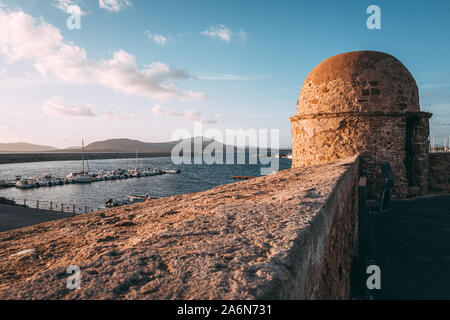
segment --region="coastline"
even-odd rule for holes
[[[57,152],[53,153],[49,152],[41,153],[0,153],[0,164],[26,163],[33,162],[63,161],[82,160],[83,155],[80,153],[67,153]],[[136,158],[136,153],[103,152],[86,152],[84,155],[86,160],[116,159],[121,159]],[[139,158],[169,157],[171,153],[140,153]]]
[[[0,152],[0,164],[26,163],[35,162],[62,161],[83,160],[83,154],[79,152],[38,152],[34,153],[28,152],[19,153],[19,152],[12,153],[4,152]],[[84,160],[123,159],[133,159],[136,157],[136,153],[120,152],[84,152]],[[167,152],[163,153],[139,153],[139,158],[147,158],[170,157],[172,153]],[[292,149],[279,149],[279,153],[292,152]],[[243,152],[248,152],[248,149]]]

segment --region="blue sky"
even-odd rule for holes
[[[34,46],[24,46],[2,33],[0,37],[0,110],[4,116],[0,118],[1,142],[25,141],[62,147],[77,145],[82,137],[87,141],[124,137],[150,141],[167,141],[178,127],[192,130],[192,121],[201,120],[206,128],[280,129],[282,147],[290,144],[291,128],[289,117],[295,114],[298,95],[305,78],[316,65],[332,55],[353,50],[375,50],[390,53],[404,63],[416,79],[420,89],[422,110],[434,113],[431,123],[431,136],[450,136],[450,43],[447,39],[450,31],[450,1],[365,1],[357,0],[335,1],[198,1],[90,0],[14,0],[0,0],[2,13],[0,20],[8,25],[9,34],[14,33],[25,25],[28,29],[19,35],[25,39],[37,29]],[[382,30],[369,30],[366,26],[366,7],[376,3],[381,9]],[[66,27],[68,4],[75,4],[82,9],[81,30],[71,30]],[[60,48],[67,46],[73,56],[53,56],[48,38],[54,36]],[[36,19],[34,25],[26,25],[26,18],[11,20],[14,11]],[[152,85],[144,86],[136,82],[151,81]],[[134,60],[137,70],[129,71]],[[77,72],[77,66],[88,71]],[[121,71],[114,69],[120,63]],[[11,51],[11,41],[16,47]]]

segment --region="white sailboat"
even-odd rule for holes
[[[15,185],[16,188],[25,189],[33,188],[35,186],[31,181],[22,179],[23,180],[18,181]]]
[[[73,182],[76,183],[80,183],[85,184],[90,183],[92,182],[91,178],[85,170],[85,166],[84,147],[84,140],[82,140],[82,172],[74,173],[70,173],[67,177],[68,180]]]

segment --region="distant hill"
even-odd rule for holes
[[[137,149],[139,153],[170,154],[174,146],[176,146],[181,140],[165,142],[157,142],[155,143],[129,139],[111,139],[103,141],[96,141],[85,146],[85,152],[94,153],[135,153]],[[49,146],[44,146],[20,142],[18,143],[0,143],[0,152],[19,153],[51,152],[60,153],[77,153],[81,152],[81,147],[72,147],[64,149],[60,149]],[[195,152],[197,148],[193,148],[200,143],[200,137],[186,139],[191,141],[191,151]],[[203,138],[203,149],[210,144],[214,140]],[[221,144],[224,152],[226,149],[226,145]],[[245,150],[242,148],[236,148],[240,150]]]
[[[173,147],[177,145],[181,140],[167,142],[153,143],[148,143],[137,140],[125,139],[109,139],[111,140],[100,141],[89,144],[85,147],[85,152],[109,152],[132,153],[136,152],[137,149],[139,153],[162,153],[166,154],[171,153]],[[199,137],[191,138],[192,152],[194,149],[194,144],[200,144]],[[203,148],[211,143],[212,140],[203,137]]]
[[[172,149],[179,141],[170,142],[154,143],[148,143],[137,140],[125,139],[109,139],[111,140],[100,141],[89,144],[85,147],[85,152],[113,152],[134,153],[137,149],[141,153],[170,153]]]
[[[19,143],[0,143],[0,152],[45,152],[54,151],[58,151],[61,150],[50,146],[46,146],[27,143],[21,142],[17,142]]]

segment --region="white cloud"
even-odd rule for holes
[[[432,84],[420,86],[419,88],[422,89],[437,88],[446,87],[450,86],[450,83],[442,83],[440,84]]]
[[[160,115],[164,115],[164,111],[162,109],[159,105],[155,105],[152,109],[152,112],[157,115],[162,116]]]
[[[65,103],[62,99],[58,97],[54,97],[54,98],[47,100],[44,105],[43,109],[46,114],[53,115],[77,116],[91,117],[95,117],[97,115],[92,111],[92,107],[90,104],[76,105],[69,104]]]
[[[69,7],[69,6],[74,4],[73,0],[57,0],[51,4],[62,11],[67,12],[67,10]]]
[[[8,125],[0,125],[0,130],[2,131],[6,131],[12,129],[12,127]]]
[[[176,35],[170,34],[164,35],[153,33],[149,30],[147,30],[143,33],[156,43],[163,46],[168,44],[169,42],[173,42],[178,41],[191,35],[190,33],[186,32],[175,34]]]
[[[181,116],[183,115],[174,110],[164,110],[160,105],[156,105],[152,108],[152,112],[156,115],[160,116],[177,117]]]
[[[208,36],[210,39],[215,40],[213,39],[218,39],[227,43],[231,42],[232,38],[236,37],[239,38],[242,44],[246,44],[248,39],[247,32],[243,31],[242,29],[238,32],[234,32],[229,28],[224,25],[220,25],[216,26],[211,26],[206,30],[200,33],[203,35]]]
[[[241,44],[245,45],[247,43],[248,39],[248,33],[246,32],[241,29],[237,34],[237,35],[241,42]]]
[[[203,80],[238,80],[242,81],[259,80],[265,79],[268,77],[262,76],[245,76],[233,74],[214,74],[212,75],[204,75],[196,76],[196,78]]]
[[[95,60],[88,57],[85,49],[65,40],[58,29],[46,22],[42,18],[38,21],[22,11],[15,11],[11,12],[0,9],[0,54],[4,55],[10,63],[23,60],[32,62],[37,71],[42,75],[53,75],[67,83],[91,85],[101,85],[115,90],[122,93],[140,95],[158,99],[168,99],[176,97],[183,99],[204,99],[204,94],[177,88],[170,80],[176,79],[187,79],[191,77],[189,73],[180,69],[172,68],[161,62],[154,62],[141,69],[137,66],[136,57],[122,50],[115,52],[110,60]]]
[[[114,120],[137,120],[138,116],[134,113],[126,114],[120,114],[109,111],[105,111],[98,114],[93,111],[91,104],[69,104],[64,101],[59,97],[53,97],[45,102],[43,109],[44,113],[54,116],[61,115],[65,116],[92,117],[96,117],[101,116],[107,119]]]
[[[105,117],[105,118],[119,120],[137,120],[138,118],[138,116],[136,114],[132,113],[126,115],[118,114],[114,113],[110,111],[106,111],[101,113],[101,115]]]
[[[202,115],[198,110],[193,109],[187,110],[183,113],[176,112],[175,110],[167,110],[163,109],[160,105],[156,105],[152,108],[152,112],[156,115],[160,116],[175,117],[183,117],[185,121],[192,122],[200,121],[201,122],[210,124],[217,123],[217,119],[222,117],[222,115],[220,114],[215,114],[214,117],[207,118]]]
[[[152,34],[148,29],[147,31],[146,29],[145,34],[156,43],[160,45],[166,45],[167,41],[168,41],[167,37],[164,36],[159,34]]]
[[[210,26],[208,30],[203,31],[202,34],[207,36],[211,38],[212,39],[218,38],[227,43],[231,41],[232,35],[232,31],[223,25],[218,25],[220,26]]]
[[[80,7],[76,4],[80,1],[78,0],[57,0],[51,4],[57,8],[66,13],[77,13],[81,15],[85,15],[86,13],[82,11]]]
[[[124,7],[131,6],[131,2],[127,0],[99,0],[99,8],[105,9],[106,10],[110,12],[118,12],[124,8]]]

